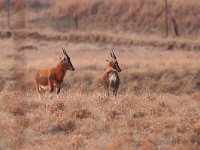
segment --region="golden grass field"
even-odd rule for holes
[[[181,37],[174,37],[171,27],[168,39],[164,37],[163,26],[164,26],[163,15],[156,17],[163,6],[163,0],[151,1],[121,0],[90,0],[84,1],[70,0],[64,5],[65,1],[43,0],[31,0],[26,6],[26,11],[23,10],[25,0],[14,1],[12,5],[13,29],[9,31],[6,26],[6,14],[4,1],[0,0],[0,52],[0,150],[33,150],[37,149],[48,150],[61,150],[66,149],[73,150],[105,150],[130,150],[134,149],[143,150],[166,150],[170,149],[181,150],[195,150],[200,149],[200,66],[200,48],[198,12],[199,12],[199,0],[184,1],[178,0],[170,1],[169,8],[180,26]],[[44,92],[40,101],[35,89],[34,78],[37,70],[55,66],[59,62],[58,55],[62,56],[62,48],[66,49],[76,70],[73,72],[67,71],[59,98],[54,95],[53,100],[48,100],[49,92]],[[122,70],[119,74],[121,82],[117,98],[113,96],[107,97],[101,83],[101,78],[106,66],[106,59],[110,59],[110,50],[115,52],[118,59],[119,65]],[[74,29],[73,15],[78,15],[80,23],[79,29]]]
[[[72,42],[53,42],[32,40],[28,39],[17,44],[13,39],[1,39],[1,73],[0,114],[1,118],[0,127],[0,149],[199,149],[200,140],[200,124],[199,120],[200,114],[199,109],[200,101],[198,89],[199,87],[199,70],[198,66],[200,62],[199,58],[200,53],[195,51],[184,51],[178,50],[168,51],[164,49],[148,47],[128,46],[117,46],[110,44],[96,44]],[[34,88],[34,77],[36,70],[53,66],[59,61],[56,55],[61,54],[61,47],[65,47],[76,70],[73,72],[67,72],[64,82],[64,86],[58,100],[55,95],[52,100],[48,100],[48,93],[44,93],[41,102]],[[120,74],[121,82],[118,98],[110,97],[106,97],[103,88],[98,82],[105,68],[106,60],[110,57],[109,52],[112,48],[115,52],[122,70]],[[15,51],[23,44],[23,50]]]

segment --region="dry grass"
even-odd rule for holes
[[[0,71],[1,75],[0,112],[1,121],[0,126],[0,149],[109,149],[199,149],[200,125],[199,119],[200,117],[199,106],[200,102],[199,87],[199,52],[195,51],[183,51],[179,50],[169,51],[165,49],[161,49],[149,47],[123,46],[108,45],[99,43],[95,44],[79,43],[71,43],[60,41],[42,41],[26,39],[17,44],[10,39],[1,39],[2,46],[1,58],[2,62]],[[43,68],[55,65],[58,60],[56,55],[62,47],[66,48],[76,69],[76,72],[68,72],[64,81],[64,85],[59,98],[54,97],[52,101],[48,101],[48,93],[44,93],[40,102],[34,88],[33,80],[36,69]],[[104,70],[106,61],[109,57],[109,50],[114,49],[119,61],[120,66],[123,70],[120,74],[121,82],[119,94],[117,100],[113,97],[105,97],[103,89],[99,82],[101,76]],[[25,47],[27,48],[20,51],[15,48]],[[36,46],[36,50],[31,48]]]
[[[83,43],[70,43],[63,41],[52,41],[54,40],[47,41],[39,40],[41,41],[25,39],[19,43],[8,40],[1,40],[4,45],[2,45],[2,60],[0,74],[2,78],[1,80],[1,89],[21,89],[25,90],[34,89],[33,80],[36,70],[48,67],[53,66],[59,61],[56,56],[59,52],[61,54],[59,49],[65,46],[72,58],[72,61],[76,69],[76,72],[67,72],[67,76],[65,80],[64,91],[73,88],[74,92],[84,92],[88,93],[103,90],[100,81],[102,73],[104,70],[106,62],[105,60],[109,58],[109,50],[114,49],[119,59],[120,65],[123,71],[120,75],[122,81],[120,91],[118,92],[125,93],[131,91],[136,94],[148,89],[157,92],[161,92],[179,94],[185,93],[189,94],[194,93],[200,88],[199,83],[199,52],[195,51],[185,51],[179,50],[167,51],[167,48],[160,48],[144,47],[117,45],[106,45],[102,43],[95,43],[91,44]],[[21,84],[16,84],[16,80],[20,81]],[[7,51],[9,49],[9,54]],[[44,54],[46,59],[44,59]]]
[[[26,6],[24,0],[12,2],[12,22],[15,28],[15,24],[20,23],[19,21],[20,15],[25,21],[26,25],[26,29],[38,29],[42,30],[47,29],[55,31],[59,31],[63,32],[71,30],[75,28],[75,24],[74,20],[75,16],[78,16],[79,24],[79,29],[86,31],[94,30],[101,31],[123,32],[127,32],[145,34],[152,35],[150,34],[161,35],[165,35],[165,29],[164,0],[153,0],[149,1],[143,0],[117,0],[119,1],[111,0],[89,0],[85,1],[75,0],[68,0],[66,3],[65,0],[58,0],[60,1],[50,0],[49,1],[43,0],[40,1],[36,0],[27,1]],[[176,21],[178,25],[181,36],[185,37],[185,36],[189,37],[198,36],[199,34],[199,16],[200,12],[199,10],[200,4],[198,0],[190,0],[188,3],[188,0],[174,0],[169,2],[169,6],[170,14]],[[5,4],[0,0],[0,7],[2,22],[0,28],[5,29],[7,24]],[[174,35],[172,20],[169,20],[170,35]],[[26,7],[27,12],[25,13],[22,12],[22,7]],[[24,5],[20,5],[23,3]]]
[[[38,101],[36,94],[28,92],[25,95],[19,92],[17,92],[19,98],[27,103],[20,108],[24,113],[19,115],[13,114],[8,107],[1,109],[1,121],[0,125],[1,137],[1,149],[11,149],[15,148],[26,149],[61,149],[65,148],[70,149],[144,149],[154,149],[158,148],[163,149],[199,149],[199,139],[200,125],[199,121],[200,113],[198,107],[200,103],[198,95],[187,96],[189,95],[176,96],[171,94],[154,94],[151,92],[147,92],[140,95],[119,95],[118,99],[108,98],[108,99],[101,94],[103,93],[85,94],[65,92],[61,94],[59,101],[55,99],[49,101],[47,97],[44,97],[42,101]],[[0,95],[10,95],[9,99],[13,105],[19,101],[14,97],[10,96],[14,92],[4,91]],[[2,98],[0,102],[2,107],[6,106]],[[56,111],[52,112],[52,105],[56,106]],[[58,103],[62,105],[61,109],[57,107]],[[33,107],[33,105],[37,105],[39,107]],[[155,99],[151,99],[152,95]]]
[[[106,43],[118,45],[129,45],[148,46],[165,48],[169,50],[175,49],[192,50],[200,50],[199,30],[199,11],[200,3],[196,0],[191,0],[189,4],[186,0],[182,1],[182,0],[169,1],[169,8],[171,11],[170,15],[175,18],[179,26],[181,37],[174,37],[172,33],[168,39],[163,38],[165,34],[164,29],[165,18],[163,10],[164,4],[164,0],[154,0],[146,2],[145,0],[138,1],[136,0],[121,0],[115,1],[111,0],[107,1],[103,0],[90,0],[84,1],[74,0],[68,1],[65,6],[63,0],[57,1],[52,0],[48,1],[44,1],[32,0],[27,3],[23,0],[12,2],[11,9],[11,23],[13,27],[12,35],[6,28],[7,24],[5,7],[5,3],[0,0],[0,8],[1,12],[0,16],[2,19],[0,37],[3,38],[13,37],[20,40],[27,38],[48,41],[61,41],[78,42],[101,43]],[[75,23],[74,22],[74,16],[78,16],[79,20],[79,30],[74,30]],[[17,48],[19,51],[27,48],[26,46]],[[173,32],[171,21],[170,23],[170,31]],[[35,49],[37,48],[33,47],[31,48]]]
[[[167,39],[163,38],[164,14],[162,12],[164,0],[153,0],[149,1],[143,0],[89,0],[85,1],[75,0],[58,0],[31,0],[24,4],[25,0],[13,1],[12,8],[14,30],[11,32],[6,29],[6,18],[5,3],[0,0],[0,15],[1,19],[0,46],[1,51],[0,60],[0,150],[20,149],[24,150],[35,149],[107,149],[111,150],[126,149],[200,149],[200,113],[199,109],[200,101],[200,73],[199,69],[200,59],[200,41],[198,36],[199,30],[199,11],[200,3],[196,0],[176,0],[170,1],[169,7],[180,28],[181,38],[171,37]],[[58,61],[56,54],[62,55],[61,47],[66,49],[76,70],[72,72],[68,71],[58,100],[55,95],[52,100],[48,100],[48,93],[43,93],[41,101],[35,91],[34,78],[36,70],[54,66]],[[122,70],[120,74],[121,83],[117,99],[112,96],[106,98],[101,82],[101,76],[104,71],[110,50],[114,50]],[[79,30],[74,31],[74,16],[79,18]]]
[[[132,34],[118,33],[117,34],[109,31],[105,32],[99,31],[71,31],[67,33],[53,32],[51,32],[48,30],[42,32],[39,30],[26,30],[22,29],[24,30],[16,30],[12,32],[13,33],[7,31],[7,30],[0,32],[0,37],[3,38],[7,38],[14,37],[19,40],[28,39],[32,39],[46,41],[62,41],[75,42],[96,43],[103,43],[119,45],[125,45],[146,46],[166,48],[168,50],[180,49],[185,50],[189,50],[187,51],[194,50],[199,51],[200,49],[200,40],[197,38],[190,38],[192,39],[184,38],[177,38],[173,37],[169,38],[162,38],[158,36],[152,35],[147,36],[143,35]],[[20,51],[26,49],[30,49],[37,50],[37,48],[32,46],[31,47],[23,46],[25,47],[20,47],[18,50]]]
[[[143,33],[162,33],[164,30],[165,21],[164,20],[164,0],[154,0],[150,1],[142,0],[117,0],[119,1],[111,0],[107,1],[103,0],[93,0],[81,1],[77,0],[69,1],[64,6],[63,4],[64,0],[60,1],[56,1],[52,8],[54,10],[52,14],[56,17],[65,17],[72,22],[69,26],[73,28],[73,18],[75,14],[79,17],[80,21],[80,28],[90,30],[94,28],[109,29],[109,30],[120,31],[124,30],[127,31],[131,31]],[[199,32],[198,25],[199,27],[199,10],[200,4],[198,0],[193,0],[189,2],[186,0],[177,0],[173,1],[169,1],[169,5],[170,15],[175,18],[179,26],[181,34],[195,34],[195,32]],[[172,33],[173,31],[173,26],[170,20],[170,27]],[[94,23],[98,20],[98,24]]]

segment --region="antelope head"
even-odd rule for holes
[[[74,71],[75,69],[71,62],[70,58],[66,52],[66,51],[63,47],[62,49],[64,56],[64,58],[62,59],[59,57],[62,61],[60,62],[65,66],[66,70],[69,70]]]
[[[121,70],[118,63],[117,59],[113,51],[110,52],[111,58],[111,60],[105,60],[108,62],[108,66],[113,68],[117,70],[119,72],[121,72]]]

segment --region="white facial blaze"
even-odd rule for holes
[[[68,64],[68,60],[65,56],[64,60],[66,64]]]
[[[112,59],[113,64],[117,62],[117,60],[116,59]]]

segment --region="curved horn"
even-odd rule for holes
[[[64,48],[62,48],[64,55],[69,58],[69,57]]]
[[[113,56],[111,52],[110,53],[110,54],[113,59]]]
[[[113,51],[112,49],[113,58],[116,59],[117,59]]]
[[[57,56],[60,60],[62,59],[59,55],[58,53]]]

